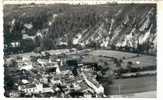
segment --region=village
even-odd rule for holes
[[[12,58],[16,59],[16,64],[15,66],[11,65],[5,65],[11,67],[13,67],[12,73],[7,73],[11,74],[12,78],[15,77],[15,82],[14,84],[15,90],[10,91],[9,96],[18,97],[23,95],[23,97],[75,97],[84,97],[91,96],[99,97],[104,96],[104,89],[102,85],[96,81],[95,77],[96,77],[94,70],[86,65],[80,64],[77,58],[72,58],[76,56],[65,57],[67,58],[62,58],[66,56],[63,53],[55,55],[51,55],[50,53],[46,52],[42,52],[40,55],[34,56],[23,57],[19,56]],[[72,56],[74,52],[69,52]],[[13,75],[15,74],[20,74],[18,75]],[[6,64],[10,64],[12,63],[8,63]],[[17,73],[13,73],[14,71]],[[11,59],[10,62],[12,61]]]
[[[104,55],[97,53],[99,51],[93,51],[95,55],[91,55],[92,51],[91,49],[79,50],[73,48],[71,49],[53,50],[45,51],[40,52],[42,53],[37,53],[31,52],[33,53],[13,55],[4,58],[5,62],[4,66],[5,68],[5,72],[7,80],[6,82],[7,86],[6,87],[8,90],[5,95],[9,97],[54,97],[67,98],[71,97],[75,98],[82,97],[106,97],[110,96],[105,92],[109,90],[103,84],[111,85],[113,79],[138,77],[150,75],[156,75],[155,66],[154,62],[152,66],[144,67],[140,66],[145,62],[135,61],[135,65],[132,61],[125,62],[127,59],[127,57],[138,55],[134,54],[128,54],[125,59],[124,56],[118,56],[118,58],[123,58],[123,60],[113,58],[118,55],[110,54],[110,57],[104,57]],[[138,67],[132,67],[136,65]],[[147,65],[142,65],[145,66]]]
[[[5,4],[3,12],[3,47],[3,55],[4,63],[3,61],[4,73],[4,96],[10,98],[21,98],[19,97],[28,98],[87,98],[97,98],[132,97],[156,97],[157,87],[157,10],[157,4],[151,3],[152,4],[126,3],[122,4],[114,3],[96,4],[92,5],[86,4],[72,4],[66,3],[62,4],[38,4],[33,3],[29,4]]]

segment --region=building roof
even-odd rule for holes
[[[54,92],[54,90],[50,87],[46,87],[48,88],[43,88],[43,92],[42,90],[43,93],[50,92]]]
[[[23,85],[21,86],[23,89],[34,88],[37,86],[34,84],[28,83],[30,84]]]

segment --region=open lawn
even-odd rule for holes
[[[109,97],[114,98],[148,98],[146,97],[151,98],[155,98],[158,96],[156,94],[158,93],[155,91],[149,91],[147,92],[135,93],[122,95],[112,95]]]
[[[133,62],[133,67],[145,67],[152,66],[156,66],[156,57],[154,56],[149,56],[145,55],[143,56],[137,57],[124,60],[124,62],[129,62],[129,61]],[[139,62],[139,64],[136,64],[136,62]]]
[[[90,51],[90,55],[98,56],[111,57],[121,59],[124,57],[127,58],[135,57],[137,54],[135,53],[131,53],[119,51],[109,50],[95,50],[91,52]]]
[[[136,93],[143,92],[152,91],[156,91],[156,86],[157,88],[156,82],[157,84],[156,76],[145,76],[141,77],[134,78],[122,79],[116,79],[114,80],[112,85],[108,85],[106,81],[106,85],[104,82],[104,86],[106,90],[104,91],[107,93],[113,95],[118,95],[127,94]]]
[[[156,56],[142,55],[142,54],[138,56],[137,55],[136,53],[131,53],[119,51],[107,50],[95,50],[89,53],[89,54],[97,57],[101,57],[106,59],[107,60],[110,58],[108,57],[112,58],[123,59],[124,62],[132,62],[133,66],[131,67],[145,67],[152,66],[156,66]],[[126,57],[125,58],[125,59],[122,58]]]

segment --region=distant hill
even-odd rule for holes
[[[124,50],[134,52],[146,53],[151,54],[156,54],[156,35],[157,37],[156,30],[156,4],[111,4],[89,5],[76,5],[64,4],[42,5],[35,5],[33,4],[29,5],[4,5],[4,42],[5,46],[4,50],[6,54],[11,52],[15,53],[31,51],[36,50],[45,50],[50,49],[76,47],[80,48],[91,47],[109,49],[113,49]]]

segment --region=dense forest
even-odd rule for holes
[[[109,49],[121,50],[133,52],[152,54],[156,54],[156,23],[156,4],[110,4],[88,5],[79,5],[62,4],[44,5],[39,5],[31,4],[25,5],[4,5],[4,50],[5,54],[9,54],[35,51],[38,52],[44,50],[56,49],[61,48],[70,48],[75,47],[80,49],[85,48],[91,47],[98,49],[98,48]]]

